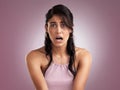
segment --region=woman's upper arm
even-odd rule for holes
[[[78,54],[78,58],[79,64],[78,62],[79,66],[78,64],[78,69],[75,77],[73,86],[73,90],[84,90],[88,77],[90,70],[92,59],[92,57],[90,53],[86,50],[84,50],[82,54],[80,53]]]
[[[47,87],[43,74],[41,68],[40,69],[41,65],[40,59],[38,55],[39,54],[37,54],[34,52],[30,52],[26,57],[26,62],[28,69],[29,73],[34,84],[36,88],[36,90],[48,90]]]

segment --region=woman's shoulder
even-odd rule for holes
[[[75,51],[76,59],[77,57],[80,61],[80,58],[91,57],[91,55],[90,51],[85,48],[75,47]]]
[[[26,56],[26,61],[29,62],[42,63],[44,60],[46,55],[45,52],[44,47],[43,47],[36,49],[32,50],[29,52],[28,53]]]
[[[85,48],[75,47],[75,52],[81,54],[90,53],[89,50],[88,50]]]

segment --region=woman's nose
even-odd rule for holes
[[[62,29],[60,25],[58,25],[57,29],[57,33],[61,33],[62,31]]]

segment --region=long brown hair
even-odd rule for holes
[[[69,38],[67,42],[67,49],[66,47],[67,51],[67,52],[70,57],[69,63],[68,67],[72,74],[75,75],[75,71],[74,71],[72,66],[74,62],[75,58],[75,47],[73,37],[73,16],[71,12],[66,6],[59,4],[60,5],[56,5],[49,10],[48,11],[46,15],[46,26],[47,24],[47,23],[49,20],[50,19],[54,16],[52,15],[60,15],[58,16],[62,17],[63,20],[66,26],[72,30],[72,32],[70,34]],[[52,57],[52,43],[50,39],[49,35],[46,31],[45,42],[45,47],[46,55],[50,57],[50,61],[48,65],[49,68],[49,64],[50,65],[53,58]]]

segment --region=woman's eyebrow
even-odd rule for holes
[[[53,21],[49,22],[51,24],[57,23]]]
[[[58,22],[52,21],[48,23],[52,24],[56,24]],[[59,23],[63,24],[66,23],[62,21]]]

